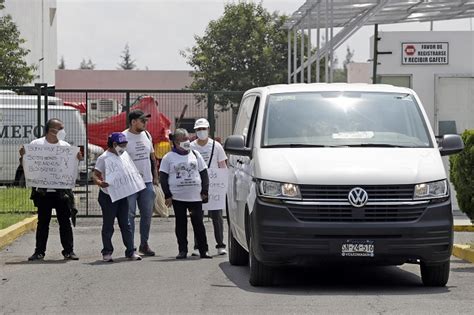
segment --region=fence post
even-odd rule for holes
[[[128,117],[130,110],[130,92],[126,92],[126,101],[125,99],[126,107],[126,127],[128,128],[130,127]]]
[[[36,83],[35,82],[35,87],[37,91],[37,134],[35,134],[36,139],[37,138],[40,138],[43,134],[41,126],[41,88],[42,84]]]
[[[214,138],[215,136],[215,125],[214,102],[214,94],[211,92],[209,92],[208,95],[208,104],[207,108],[208,112],[207,113],[208,119],[210,126],[210,138]]]
[[[89,214],[89,165],[89,161],[88,140],[89,136],[88,135],[88,117],[89,113],[88,108],[88,92],[85,92],[85,105],[86,111],[85,116],[86,136],[85,146],[84,153],[85,151],[86,172],[85,186],[86,188],[86,215],[88,218]]]

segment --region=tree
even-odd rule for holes
[[[18,86],[30,83],[35,77],[36,66],[32,65],[28,65],[24,59],[30,51],[22,47],[22,46],[26,41],[20,37],[20,33],[16,25],[13,21],[11,15],[0,16],[0,86]],[[0,10],[4,10],[4,0],[0,0]]]
[[[130,52],[128,43],[127,43],[123,51],[123,55],[119,56],[122,58],[122,62],[120,63],[119,64],[119,69],[128,70],[132,70],[136,68],[135,60],[132,60],[132,58]]]
[[[353,61],[352,59],[354,55],[354,50],[351,50],[349,46],[347,46],[346,51],[346,55],[345,59],[343,63],[343,68],[346,75],[347,77],[347,65]]]
[[[61,56],[60,63],[58,66],[58,69],[66,69],[65,60],[64,61],[64,56]]]
[[[88,70],[94,70],[95,68],[95,64],[91,61],[90,57],[89,59],[86,63],[86,60],[83,58],[80,64],[80,65],[79,69]]]

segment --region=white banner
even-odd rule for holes
[[[411,42],[407,43],[402,43],[402,65],[445,65],[449,63],[449,46],[448,42]]]
[[[139,172],[127,152],[124,152],[120,157],[116,155],[111,156],[105,160],[106,174],[105,182],[109,184],[107,190],[113,202],[129,196],[145,188],[145,184]]]
[[[26,184],[29,187],[57,189],[72,189],[75,185],[78,172],[78,165],[77,154],[80,148],[73,146],[49,145],[40,145],[24,144],[25,154],[23,157],[23,162]]]
[[[207,169],[209,177],[209,199],[208,203],[203,204],[203,210],[210,210],[208,211],[225,209],[225,202],[228,184],[228,168],[211,168]]]

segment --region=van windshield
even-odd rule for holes
[[[357,92],[307,92],[303,93],[286,93],[270,95],[266,109],[262,147],[302,147],[306,146],[325,147],[349,146],[392,147],[432,147],[432,143],[421,112],[413,96],[409,94],[391,93]]]

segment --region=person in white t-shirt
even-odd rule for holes
[[[49,231],[49,226],[52,214],[52,209],[55,208],[57,219],[59,224],[60,238],[63,249],[62,253],[65,259],[70,260],[77,260],[79,259],[73,250],[73,235],[70,218],[72,210],[67,199],[66,189],[50,189],[33,187],[31,198],[38,209],[38,220],[36,234],[36,247],[33,255],[28,258],[29,261],[35,261],[44,259]],[[64,123],[55,117],[47,121],[45,128],[45,136],[34,140],[29,144],[49,146],[71,146],[65,141],[66,133]],[[20,150],[20,161],[22,162],[25,150],[22,146]],[[83,157],[81,152],[78,152],[77,159],[82,161]]]
[[[209,181],[207,171],[207,167],[202,157],[199,152],[190,150],[189,133],[184,129],[178,128],[170,138],[173,142],[173,146],[172,151],[168,152],[163,158],[160,165],[160,183],[166,199],[165,202],[168,207],[173,206],[175,217],[175,231],[177,238],[179,252],[175,259],[186,259],[188,250],[187,231],[187,209],[189,211],[197,244],[201,258],[212,258],[208,253],[208,247],[206,233],[203,219],[202,202],[208,199],[208,195]]]
[[[201,118],[195,121],[194,129],[198,138],[191,143],[191,149],[198,151],[202,156],[208,168],[227,168],[227,157],[221,144],[213,139],[209,138],[209,131],[210,125],[207,119]],[[223,213],[222,209],[209,209],[209,214],[212,219],[215,239],[217,244],[216,247],[218,255],[223,255],[227,254],[226,250],[226,246],[224,243],[223,218]],[[197,255],[196,249],[197,248],[195,244],[195,251],[192,255]]]
[[[127,151],[141,175],[145,183],[146,188],[128,197],[129,207],[129,219],[131,224],[133,236],[135,229],[135,219],[137,204],[140,212],[140,241],[139,252],[146,256],[154,256],[155,252],[150,247],[148,243],[151,225],[155,195],[153,183],[158,183],[158,176],[156,166],[156,160],[151,135],[146,131],[146,127],[148,120],[152,115],[146,114],[140,110],[134,110],[129,113],[128,118],[130,127],[123,132],[128,139]]]
[[[104,262],[113,262],[112,255],[114,249],[112,243],[112,238],[114,230],[114,224],[115,218],[117,218],[121,233],[123,242],[126,248],[125,256],[132,260],[141,260],[141,258],[135,251],[131,226],[128,216],[129,214],[129,205],[127,197],[112,202],[112,200],[107,189],[109,186],[107,179],[111,168],[107,166],[106,160],[122,156],[127,157],[122,153],[126,152],[127,140],[126,136],[122,133],[118,132],[114,132],[108,138],[107,144],[108,148],[103,154],[99,156],[96,162],[92,176],[94,182],[100,189],[98,197],[98,201],[101,207],[102,211],[103,222],[101,230],[103,247],[102,252]],[[129,161],[129,165],[133,166],[133,162]],[[118,161],[122,161],[119,157]]]

